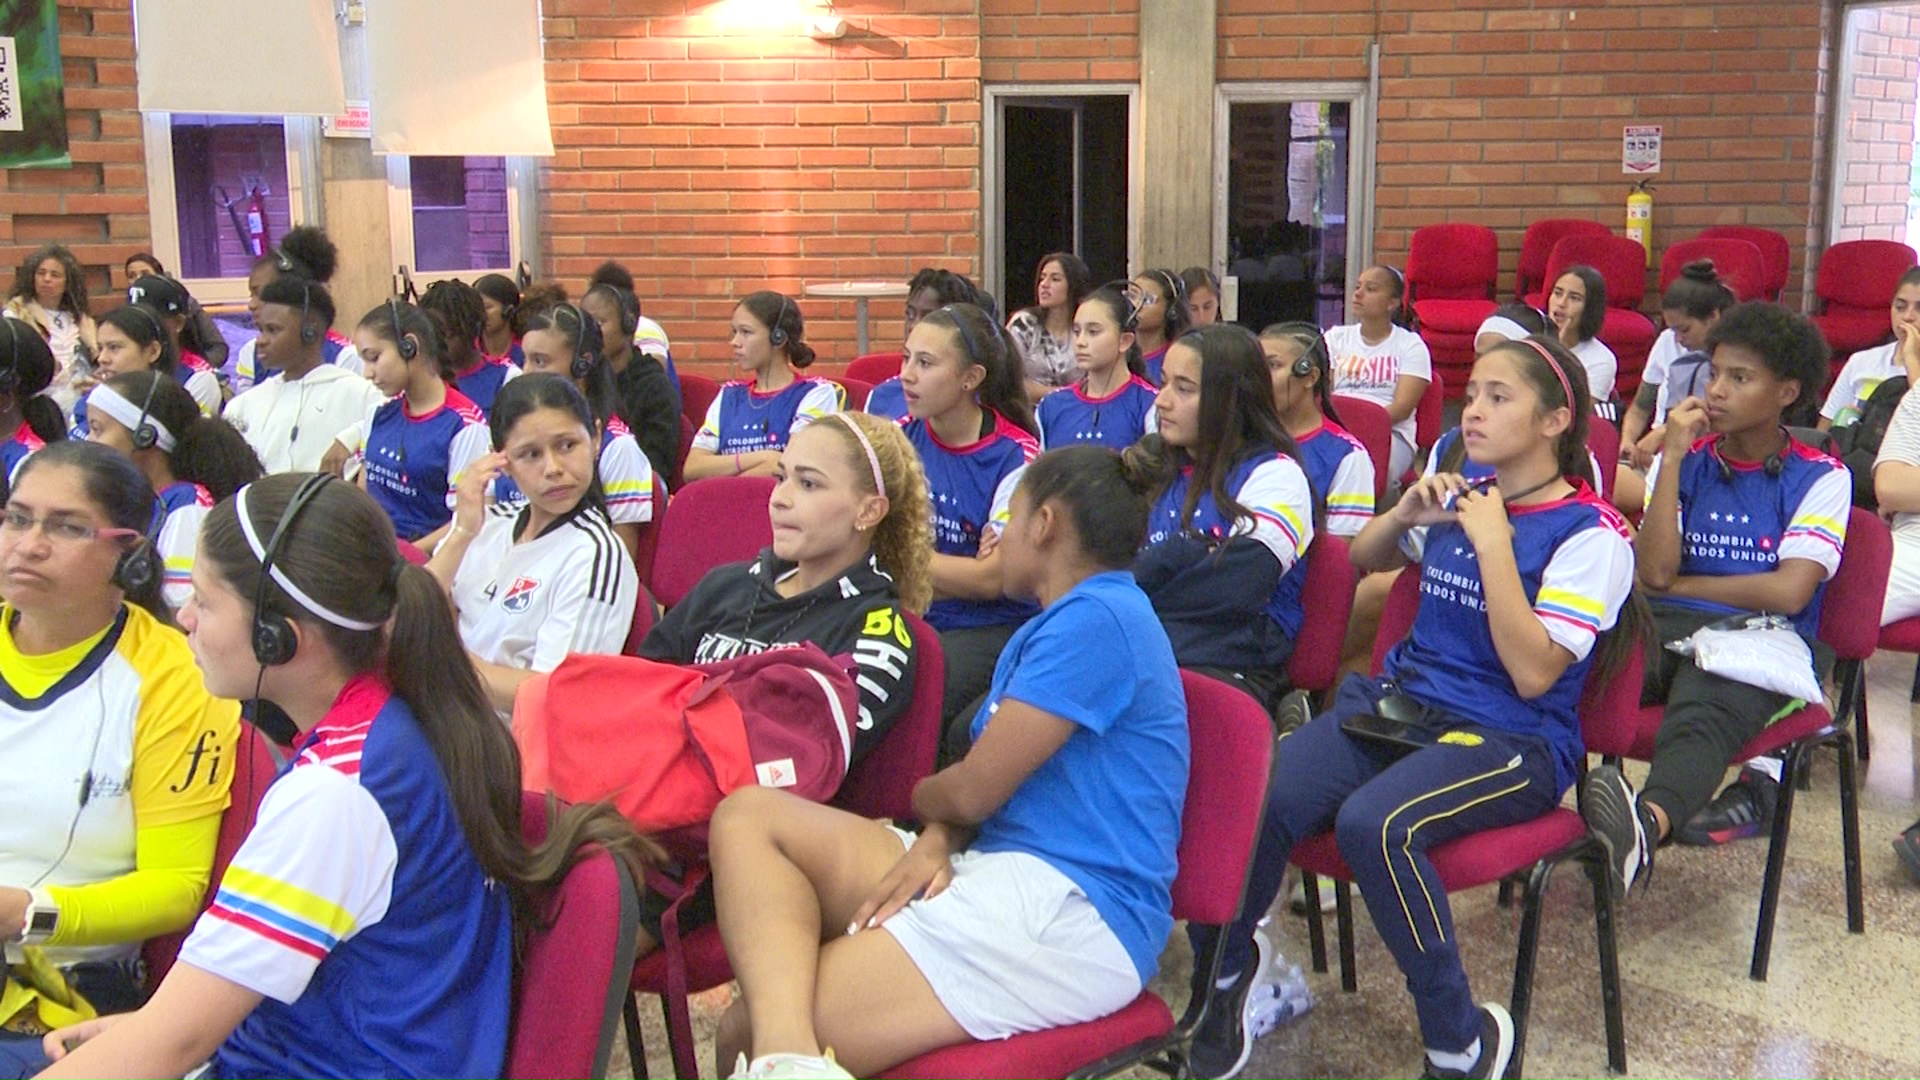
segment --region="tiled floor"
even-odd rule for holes
[[[1920,891],[1890,850],[1889,839],[1916,818],[1916,744],[1907,694],[1915,666],[1912,657],[1885,654],[1868,667],[1873,758],[1864,773],[1862,815],[1867,931],[1863,937],[1845,933],[1836,765],[1830,752],[1815,762],[1812,789],[1798,803],[1769,982],[1753,983],[1747,975],[1766,845],[1761,839],[1718,849],[1663,848],[1648,892],[1635,894],[1623,911],[1619,929],[1630,1076],[1920,1076]],[[1336,975],[1308,975],[1319,1003],[1306,1017],[1260,1041],[1243,1077],[1385,1077],[1418,1075],[1422,1055],[1413,1012],[1398,973],[1359,909],[1359,993],[1342,993]],[[1529,1076],[1600,1076],[1606,1069],[1590,891],[1576,869],[1558,874],[1548,900],[1525,1069]],[[1477,994],[1505,1001],[1510,992],[1520,910],[1499,910],[1491,887],[1454,897],[1454,911]],[[1175,933],[1157,988],[1176,1004],[1183,1000],[1190,961],[1183,934]],[[1305,924],[1281,908],[1270,927],[1287,957],[1306,966]],[[711,1070],[712,1019],[728,999],[724,989],[695,1002],[703,1069]],[[654,1001],[643,1001],[654,1076],[672,1075]],[[615,1061],[616,1076],[629,1075],[623,1052]]]

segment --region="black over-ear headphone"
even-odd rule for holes
[[[138,302],[133,302],[124,306],[138,312],[148,323],[155,333],[155,342],[161,349],[163,354],[170,339],[169,335],[156,314],[145,304]]]
[[[293,525],[302,510],[313,501],[333,478],[326,473],[317,473],[306,478],[295,491],[279,518],[263,550],[254,600],[254,617],[251,636],[252,649],[257,662],[264,666],[278,666],[289,662],[297,652],[298,641],[291,619],[284,614],[267,610],[272,568],[283,544],[289,539]],[[244,504],[236,504],[236,510],[245,513]]]
[[[637,295],[628,290],[622,289],[612,284],[603,282],[588,293],[604,291],[615,299],[620,318],[621,333],[630,340],[636,331],[640,314],[640,307]]]
[[[1159,269],[1150,269],[1144,272],[1158,279],[1168,288],[1166,293],[1168,307],[1167,320],[1175,322],[1190,322],[1186,307],[1186,296],[1184,284],[1178,275]]]
[[[303,278],[301,282],[303,292],[299,326],[299,339],[303,345],[311,345],[321,337],[321,333],[309,325],[310,312],[310,300],[311,284]]]
[[[389,298],[388,305],[397,351],[403,361],[410,361],[418,355],[418,345],[404,329],[397,299]]]
[[[1123,279],[1110,282],[1092,291],[1096,293],[1105,290],[1118,297],[1121,305],[1119,328],[1121,332],[1134,332],[1137,328],[1139,311],[1128,291],[1130,283]]]
[[[1330,364],[1330,357],[1323,333],[1317,325],[1303,321],[1291,321],[1279,325],[1271,331],[1296,339],[1310,337],[1308,347],[1291,363],[1290,374],[1296,378],[1307,378],[1318,367]]]
[[[145,591],[156,581],[160,573],[157,555],[147,536],[141,535],[134,538],[133,542],[118,558],[110,581],[115,587],[128,594],[136,594]]]
[[[1780,477],[1784,473],[1785,460],[1793,445],[1794,440],[1791,433],[1783,430],[1787,440],[1780,450],[1766,458],[1762,466],[1766,476],[1771,479]],[[1708,445],[1709,452],[1717,467],[1722,480],[1731,483],[1734,478],[1734,467],[1721,453],[1720,440],[1716,439]]]
[[[780,306],[769,332],[769,340],[771,345],[776,348],[785,346],[789,340],[789,335],[783,325],[785,315],[790,305],[790,301],[784,293],[778,294]]]
[[[152,405],[155,399],[159,382],[162,377],[161,373],[149,369],[149,388],[145,394],[138,419],[130,434],[132,446],[137,450],[144,450],[154,448],[159,440],[159,430],[149,419]]]
[[[569,369],[572,378],[576,380],[585,380],[591,375],[599,359],[592,354],[583,351],[583,344],[586,315],[582,309],[571,304],[563,304],[557,307],[555,311],[565,311],[571,314],[575,322],[573,333],[573,355]]]

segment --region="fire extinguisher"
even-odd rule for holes
[[[265,254],[270,245],[266,219],[265,191],[262,187],[256,186],[251,189],[246,215],[247,239],[253,255],[258,256]]]
[[[1647,178],[1636,182],[1634,189],[1627,199],[1625,231],[1627,238],[1640,242],[1645,250],[1648,268],[1653,266],[1652,219],[1653,199],[1651,195],[1651,182]]]

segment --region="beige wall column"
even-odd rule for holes
[[[1141,250],[1145,265],[1179,268],[1210,263],[1212,235],[1212,166],[1216,48],[1216,0],[1141,0],[1140,18],[1142,185]]]
[[[354,324],[367,310],[387,299],[392,292],[392,247],[386,166],[384,160],[373,156],[370,139],[321,139],[321,186],[326,230],[340,249],[340,261],[330,287],[338,312],[336,328],[350,335]]]

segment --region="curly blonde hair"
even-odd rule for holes
[[[898,424],[866,413],[849,411],[837,413],[815,426],[836,432],[862,490],[875,492],[866,451],[854,433],[856,429],[866,438],[878,460],[889,503],[888,513],[874,529],[872,548],[880,569],[893,578],[902,606],[916,614],[924,614],[932,599],[931,556],[934,548],[928,487],[920,459]]]

